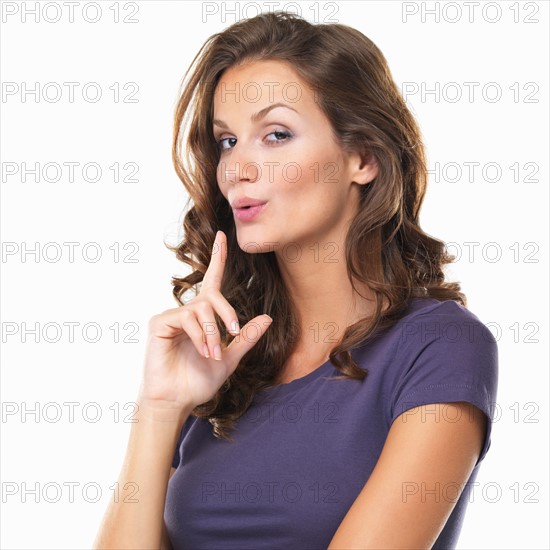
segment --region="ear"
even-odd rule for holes
[[[371,153],[364,153],[354,152],[349,154],[350,181],[359,184],[367,184],[374,180],[378,174],[378,164],[376,158]]]

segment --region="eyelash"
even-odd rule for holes
[[[280,140],[268,141],[269,146],[277,146],[273,144],[283,143],[288,141],[294,136],[290,132],[283,130],[276,130],[268,134],[268,136],[274,134],[282,134],[285,138],[284,140]],[[231,148],[223,148],[222,143],[226,140],[233,139],[237,138],[222,138],[215,141],[215,145],[217,149],[221,152],[229,150]]]

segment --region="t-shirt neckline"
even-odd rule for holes
[[[255,394],[254,399],[259,400],[266,398],[285,396],[303,387],[324,375],[327,375],[331,370],[334,377],[341,374],[333,364],[329,358],[317,368],[306,375],[286,383],[280,384],[266,388]],[[411,299],[410,307],[408,314],[415,312],[416,308],[430,298],[415,297]],[[369,342],[363,342],[355,347],[350,351],[352,355]],[[437,302],[437,300],[431,299],[433,301]]]
[[[261,399],[265,397],[282,396],[299,389],[330,371],[336,369],[329,359],[309,373],[301,377],[295,379],[287,383],[280,384],[263,389],[262,391],[257,393],[255,397]]]

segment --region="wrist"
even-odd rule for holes
[[[157,422],[167,422],[182,423],[190,414],[194,408],[191,404],[168,402],[143,398],[139,397],[136,403],[139,409],[135,415],[139,420],[151,420]]]

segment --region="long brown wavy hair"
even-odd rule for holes
[[[183,305],[182,295],[189,290],[195,296],[211,259],[211,253],[217,229],[225,232],[231,265],[224,273],[220,291],[237,312],[240,327],[255,316],[266,313],[273,318],[272,324],[254,347],[244,355],[236,369],[211,400],[196,407],[191,414],[207,418],[216,437],[230,440],[228,431],[251,404],[255,393],[273,384],[299,338],[300,332],[292,299],[283,283],[274,252],[251,254],[243,252],[238,245],[232,210],[218,187],[216,173],[220,153],[216,147],[212,127],[214,90],[223,72],[233,66],[256,60],[277,60],[290,63],[299,76],[315,90],[317,104],[327,117],[342,148],[375,157],[379,168],[377,177],[367,185],[361,185],[360,208],[348,231],[344,245],[348,276],[353,286],[353,276],[374,291],[375,314],[347,327],[341,340],[328,357],[344,378],[364,380],[369,369],[357,367],[349,350],[376,337],[403,317],[411,297],[430,297],[439,300],[454,300],[466,307],[467,301],[457,282],[446,282],[442,267],[456,259],[446,251],[445,243],[426,234],[420,227],[418,216],[426,192],[427,172],[424,146],[419,128],[392,77],[384,56],[375,44],[358,30],[342,24],[312,24],[294,13],[276,11],[240,21],[207,39],[182,78],[175,113],[172,155],[175,169],[189,196],[183,224],[183,240],[176,246],[165,244],[183,262],[193,269],[187,277],[172,277],[173,294],[178,304]],[[223,347],[232,340],[219,316],[215,313]]]

